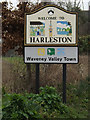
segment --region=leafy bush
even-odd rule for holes
[[[61,100],[61,98],[54,87],[52,87],[46,86],[45,88],[41,87],[40,90],[41,90],[40,95],[41,99],[42,97],[42,101],[41,105],[47,109],[45,110],[49,109],[53,109],[51,110],[55,109],[59,109],[59,105],[57,104],[60,104]],[[47,106],[48,106],[48,107],[47,108]]]
[[[19,94],[14,94],[10,95],[6,95],[2,97],[4,97],[3,106],[3,110],[2,108],[3,112],[3,120],[25,120],[23,119],[28,120],[29,117],[29,119],[38,118],[38,115],[40,117],[38,113],[38,109],[37,109],[39,105],[35,104],[37,103],[34,104],[24,96]]]
[[[40,90],[40,94],[32,94],[26,93],[22,95],[23,94],[3,94],[3,106],[2,108],[3,112],[3,116],[2,120],[31,120],[37,118],[44,118],[42,119],[47,118],[79,118],[80,116],[78,112],[77,112],[75,108],[68,106],[67,105],[62,103],[60,95],[58,93],[54,87],[51,87],[47,86],[45,87],[41,87]],[[84,103],[88,102],[87,99],[84,99],[83,102]],[[85,105],[87,104],[84,104],[84,107],[86,107]]]
[[[50,112],[50,110],[59,109],[59,105],[61,102],[61,98],[54,87],[51,87],[48,86],[44,87],[40,87],[40,94],[26,94],[27,98],[31,100],[33,101],[31,102],[37,103],[41,105],[42,108],[43,106],[43,111],[47,111]]]

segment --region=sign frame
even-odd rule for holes
[[[57,47],[64,46],[78,46],[78,13],[76,12],[71,12],[59,7],[60,6],[54,5],[48,5],[41,7],[41,8],[34,11],[30,13],[25,13],[24,18],[24,46],[29,46],[33,47],[38,46],[36,47],[43,46],[49,46],[50,48],[50,46],[54,47],[59,46]],[[76,43],[74,44],[68,44],[70,43],[66,44],[36,44],[38,43],[34,44],[27,44],[26,41],[27,25],[26,27],[27,21],[26,23],[27,15],[31,15],[36,13],[39,12],[39,11],[45,9],[43,8],[47,8],[48,7],[54,7],[66,13],[73,14],[77,15],[76,16],[76,32],[75,30],[76,34],[75,36],[76,38]]]

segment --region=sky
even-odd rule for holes
[[[83,1],[83,4],[84,4],[84,10],[88,10],[88,3],[90,0],[80,0],[81,1],[81,6],[82,6],[82,1]],[[11,1],[14,5],[16,7],[17,3],[18,3],[18,0],[7,0],[9,2]],[[37,1],[37,0],[28,0],[28,1]],[[68,0],[59,0],[59,1],[68,1]],[[5,1],[5,0],[0,0],[0,3],[1,1]],[[53,0],[53,1],[58,1],[58,0]],[[73,2],[74,0],[69,0]],[[22,0],[22,1],[25,1],[25,0]],[[46,1],[49,1],[49,0],[46,0]],[[79,0],[77,0],[77,3]],[[26,0],[27,1],[27,0]],[[44,0],[43,0],[44,1]]]

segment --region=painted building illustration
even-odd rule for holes
[[[45,36],[45,23],[44,22],[36,21],[31,21],[30,24],[30,36]]]
[[[65,35],[69,36],[72,35],[72,27],[70,22],[64,21],[57,21],[57,34],[60,35]]]
[[[52,37],[52,22],[50,20],[49,31],[49,37]]]

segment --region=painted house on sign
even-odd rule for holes
[[[30,24],[30,35],[33,36],[44,36],[45,34],[45,23],[44,22],[36,21],[31,21]]]

